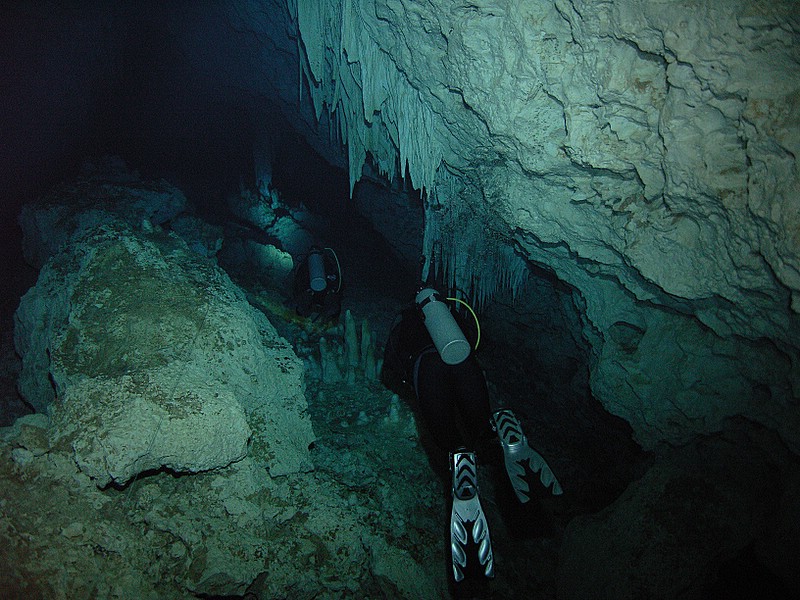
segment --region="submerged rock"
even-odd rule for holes
[[[591,392],[608,411],[630,422],[637,441],[648,450],[663,442],[679,445],[697,435],[719,431],[724,418],[740,414],[777,430],[797,454],[800,450],[798,413],[800,274],[797,147],[798,27],[795,4],[785,0],[766,4],[737,0],[722,4],[704,0],[674,5],[642,0],[523,3],[500,0],[459,5],[432,0],[423,8],[412,2],[368,3],[353,11],[347,2],[297,3],[297,23],[304,45],[304,71],[316,109],[347,133],[351,189],[364,180],[364,163],[391,179],[400,174],[425,196],[423,249],[430,269],[456,288],[469,290],[478,306],[506,286],[519,291],[531,264],[561,280],[581,314],[582,336],[590,346]],[[397,247],[409,225],[419,227],[419,218],[398,210],[393,232],[382,229]]]
[[[180,238],[161,232],[136,232],[121,221],[77,233],[42,269],[36,286],[25,295],[16,314],[16,344],[23,361],[19,387],[27,402],[51,416],[50,438],[53,445],[69,447],[78,466],[100,486],[124,484],[139,473],[164,468],[179,472],[198,472],[223,467],[249,454],[275,476],[311,469],[308,447],[314,439],[302,389],[302,364],[262,313],[249,306],[243,294],[217,266],[192,252]]]
[[[42,267],[49,257],[58,252],[75,237],[98,226],[115,221],[122,221],[135,228],[148,230],[166,223],[185,209],[187,201],[182,191],[163,180],[149,181],[140,179],[137,174],[130,172],[122,165],[116,165],[114,169],[91,170],[75,180],[55,187],[50,193],[37,201],[23,205],[19,218],[23,233],[23,253],[27,262],[37,268]]]

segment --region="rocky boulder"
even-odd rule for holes
[[[199,472],[226,466],[248,454],[274,476],[311,469],[308,447],[314,439],[303,393],[302,364],[264,315],[248,304],[242,291],[211,261],[191,251],[179,237],[156,230],[138,232],[121,220],[96,227],[78,230],[42,268],[37,284],[24,296],[16,314],[15,344],[23,361],[19,389],[30,405],[51,415],[49,434],[53,446],[68,447],[81,470],[92,477],[98,486],[121,485],[142,472],[164,468],[177,472]]]

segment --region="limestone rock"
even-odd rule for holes
[[[242,293],[220,269],[189,250],[180,238],[158,232],[144,235],[118,223],[83,232],[43,267],[37,285],[26,294],[16,315],[15,339],[23,361],[19,390],[35,408],[50,412],[52,444],[69,446],[78,466],[100,485],[123,484],[138,473],[164,467],[180,472],[196,472],[222,467],[249,454],[275,476],[312,468],[307,447],[315,438],[305,409],[301,363],[265,317],[249,305]]]
[[[277,203],[277,194],[264,195],[261,193],[256,193],[243,189],[237,194],[230,194],[227,199],[227,204],[233,215],[245,222],[250,224],[258,229],[265,230],[274,224],[276,217],[273,205]]]
[[[182,237],[190,248],[202,256],[211,257],[215,256],[221,248],[223,243],[223,231],[221,227],[208,224],[194,216],[184,214],[176,217],[170,223],[170,229]]]
[[[372,540],[370,557],[371,569],[375,576],[386,580],[388,584],[396,588],[398,597],[407,598],[423,598],[436,588],[436,583],[407,552],[388,546],[384,540],[380,539]]]
[[[257,243],[251,240],[232,240],[225,260],[241,269],[244,265],[253,272],[258,273],[259,277],[266,282],[270,282],[273,287],[280,289],[285,289],[291,285],[291,276],[294,269],[294,262],[291,255],[273,245]],[[234,253],[238,256],[234,258],[230,255]]]
[[[359,186],[355,188],[353,199],[360,212],[368,218],[376,229],[389,243],[395,255],[399,257],[407,264],[413,265],[417,263],[421,254],[422,232],[417,225],[423,221],[424,215],[422,204],[413,193],[403,193],[393,190],[386,190],[377,177],[373,179],[364,176]]]
[[[146,376],[147,384],[125,375],[115,378],[80,378],[66,385],[63,394],[51,407],[52,426],[51,437],[53,444],[70,443],[76,465],[102,487],[110,483],[121,485],[142,472],[165,468],[178,473],[190,473],[216,469],[242,459],[247,453],[249,440],[252,434],[242,407],[230,392],[215,391],[206,379],[208,374],[203,372],[186,374],[187,365],[179,363],[163,369],[150,371]],[[177,382],[177,386],[164,387],[172,382]]]
[[[419,549],[420,536],[434,537],[421,527],[410,544],[397,539],[397,521],[375,518],[376,511],[388,510],[397,518],[398,508],[363,503],[366,491],[354,503],[347,500],[354,492],[324,473],[298,473],[279,478],[264,477],[263,469],[248,457],[224,469],[182,477],[160,473],[138,480],[125,489],[98,489],[87,475],[76,470],[72,457],[47,443],[47,417],[39,413],[21,418],[13,428],[0,429],[0,558],[5,566],[0,572],[0,589],[11,597],[60,598],[111,597],[178,600],[192,596],[240,597],[249,592],[266,599],[293,596],[430,598],[445,597],[443,571],[434,565],[427,542]],[[11,457],[16,450],[28,453],[28,460],[20,464]],[[412,495],[410,513],[419,514],[419,498]],[[397,472],[398,482],[408,475]],[[405,576],[414,572],[413,582]]]

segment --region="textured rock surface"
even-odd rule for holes
[[[794,2],[649,0],[519,2],[495,0],[454,4],[443,0],[323,1],[244,0],[211,8],[176,44],[186,51],[193,74],[188,96],[218,99],[220,90],[253,90],[252,98],[282,95],[285,107],[297,104],[296,47],[307,54],[306,74],[315,108],[302,101],[297,128],[318,141],[319,152],[336,164],[341,141],[347,144],[352,182],[361,177],[364,160],[388,175],[407,174],[404,186],[424,187],[426,230],[422,246],[483,304],[502,286],[528,295],[517,319],[535,334],[564,335],[540,322],[527,323],[540,297],[521,286],[531,262],[560,279],[558,305],[577,307],[590,360],[592,393],[611,411],[626,419],[645,448],[681,443],[726,426],[728,415],[741,414],[775,429],[798,452],[797,243],[798,24]],[[368,597],[401,595],[403,572],[428,574],[424,588],[436,596],[442,556],[432,539],[444,520],[412,502],[435,496],[416,485],[430,473],[396,467],[386,432],[369,421],[382,401],[333,388],[314,397],[330,431],[318,443],[319,471],[280,478],[230,477],[232,491],[213,473],[173,479],[163,474],[138,479],[124,502],[141,502],[149,516],[118,511],[122,496],[114,489],[99,490],[75,465],[73,450],[17,436],[3,449],[2,540],[3,563],[19,567],[0,576],[32,587],[28,596],[93,596],[182,597],[194,593],[240,593],[254,573],[267,573],[259,588],[268,598],[328,592]],[[695,574],[712,572],[723,556],[755,537],[757,556],[797,588],[797,479],[779,442],[734,438],[713,441],[713,453],[702,453],[696,438],[685,450],[662,454],[656,467],[610,509],[572,523],[561,569],[575,595],[601,587],[656,594],[695,585]],[[515,579],[533,597],[555,597],[555,559],[548,543],[519,543],[498,551],[498,586]],[[600,496],[604,474],[580,480],[588,465],[624,462],[601,431],[592,436],[547,440],[572,463],[569,480]],[[71,305],[54,294],[49,313],[40,312],[29,346],[68,318]],[[713,525],[714,547],[686,526],[698,513]],[[112,525],[85,522],[106,499]],[[631,530],[629,514],[637,514],[660,545]],[[561,363],[553,371],[582,391],[584,382]],[[48,398],[49,381],[27,382],[33,397]],[[248,45],[207,44],[221,30]],[[532,402],[527,407],[539,440],[547,433]],[[386,543],[353,532],[382,527]],[[587,415],[566,410],[565,430]],[[526,350],[549,351],[541,338],[514,358],[526,359]],[[324,470],[342,484],[314,485]],[[51,368],[46,352],[37,355],[35,369]],[[402,512],[398,489],[417,510]],[[415,218],[394,230],[419,232]],[[165,113],[181,104],[170,89]],[[185,133],[178,119],[164,137]],[[248,457],[224,471],[250,469]],[[272,103],[253,111],[272,119]],[[682,573],[667,569],[695,557]],[[490,310],[516,306],[505,297]],[[42,130],[59,120],[42,114]],[[709,498],[730,510],[724,519]],[[97,217],[83,214],[87,226],[98,225]],[[505,522],[491,517],[495,535]],[[130,567],[130,548],[142,550]],[[500,564],[502,557],[519,557],[521,562]],[[646,579],[627,568],[632,559]],[[356,583],[344,591],[337,577]],[[269,163],[255,168],[267,178]],[[351,451],[360,432],[365,443]]]
[[[179,472],[197,472],[225,466],[248,453],[274,476],[311,469],[308,447],[314,439],[303,394],[302,364],[264,316],[248,304],[242,291],[214,264],[189,250],[179,237],[159,231],[137,232],[120,223],[79,232],[42,269],[37,285],[25,295],[16,314],[16,345],[24,361],[19,383],[22,394],[37,410],[50,412],[52,443],[70,445],[77,464],[101,486],[124,483],[139,473],[163,467]]]
[[[354,190],[353,201],[361,213],[366,216],[375,228],[389,243],[395,255],[402,259],[406,264],[413,265],[417,264],[421,255],[422,245],[422,232],[419,227],[424,215],[422,203],[414,193],[405,191],[393,191],[387,195],[386,189],[379,184],[377,179],[362,179],[360,185]]]
[[[0,592],[4,598],[105,598],[180,599],[198,596],[241,596],[247,591],[260,598],[317,597],[443,598],[447,596],[434,542],[436,528],[426,498],[431,498],[430,478],[418,449],[408,442],[403,430],[382,429],[386,446],[380,454],[354,430],[340,440],[351,448],[344,457],[340,448],[322,460],[323,470],[312,473],[297,473],[277,478],[267,477],[249,456],[225,469],[178,478],[162,473],[137,480],[125,490],[99,489],[87,475],[78,470],[71,456],[49,445],[47,416],[37,414],[23,417],[10,428],[0,429],[0,561]],[[351,473],[345,483],[327,467]],[[419,476],[404,486],[411,472]]]
[[[593,350],[592,389],[609,410],[632,422],[637,439],[647,448],[663,440],[682,442],[698,432],[715,431],[726,416],[740,413],[777,428],[795,450],[800,450],[800,428],[796,407],[800,380],[797,344],[800,258],[798,251],[797,91],[800,87],[800,28],[792,2],[769,3],[693,1],[677,5],[646,1],[521,3],[502,0],[458,5],[436,0],[350,3],[298,1],[298,21],[308,59],[307,75],[318,111],[326,106],[348,142],[351,178],[358,180],[367,151],[378,168],[392,177],[399,166],[428,195],[426,249],[430,253],[445,235],[443,213],[452,212],[459,240],[438,255],[457,283],[476,288],[479,298],[520,280],[517,258],[501,250],[510,245],[572,286],[576,302],[586,314],[584,332]]]

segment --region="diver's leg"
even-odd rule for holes
[[[341,311],[341,295],[334,292],[330,292],[325,295],[321,310],[323,319],[327,321],[334,321],[339,318]]]
[[[450,539],[453,575],[456,582],[462,581],[465,575],[470,555],[477,551],[477,562],[485,577],[492,577],[494,573],[493,557],[488,527],[478,496],[476,453],[466,451],[461,448],[463,440],[459,430],[456,412],[456,403],[460,389],[454,377],[454,369],[443,362],[437,352],[433,350],[422,354],[415,365],[414,381],[420,413],[426,427],[439,449],[431,461],[435,470],[439,467],[438,457],[449,458],[449,466],[452,500],[450,524]]]
[[[491,425],[491,413],[488,389],[484,375],[477,361],[471,356],[463,362],[453,367],[452,375],[453,385],[457,387],[458,409],[465,430],[466,446],[470,448],[480,448],[494,437]]]
[[[312,313],[312,305],[313,297],[311,293],[306,291],[301,291],[295,295],[295,309],[298,316],[307,317]]]
[[[422,419],[436,446],[442,450],[445,456],[463,444],[455,417],[455,396],[447,374],[448,366],[444,364],[436,351],[422,353],[415,366],[414,385]]]

